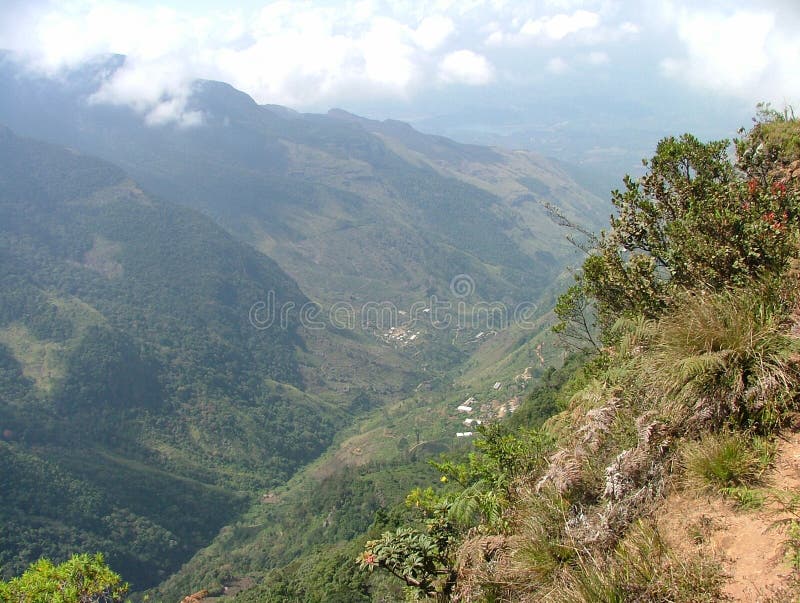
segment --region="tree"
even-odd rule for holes
[[[591,299],[587,297],[586,290],[581,281],[582,276],[576,276],[577,283],[568,288],[566,292],[558,298],[554,311],[561,320],[553,329],[567,348],[583,351],[597,351],[601,349],[596,334],[596,313]]]
[[[652,319],[663,313],[681,291],[691,288],[714,290],[743,285],[768,273],[779,274],[796,253],[798,238],[799,199],[796,179],[787,168],[800,157],[800,138],[797,121],[769,111],[762,111],[754,127],[735,143],[738,158],[735,162],[729,154],[730,142],[725,140],[703,143],[690,134],[661,140],[652,159],[643,163],[648,170],[640,180],[625,176],[624,189],[611,194],[617,213],[611,217],[609,230],[602,233],[583,265],[576,284],[560,300],[555,310],[561,321],[556,330],[585,333],[585,325],[573,324],[585,314],[578,312],[589,299],[595,305],[600,327],[605,332],[620,317],[644,316]]]
[[[94,555],[82,554],[76,555],[60,565],[55,565],[47,559],[42,559],[32,564],[22,575],[7,582],[0,582],[0,602],[5,603],[121,603],[128,590],[128,584],[122,582],[120,576],[113,572],[106,564],[101,553]]]

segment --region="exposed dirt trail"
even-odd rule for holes
[[[774,495],[768,493],[765,507],[756,511],[737,510],[732,503],[717,497],[698,496],[687,492],[680,492],[668,496],[660,513],[659,530],[676,550],[685,550],[693,546],[720,562],[729,578],[723,591],[729,600],[753,603],[772,601],[796,600],[786,593],[791,585],[791,569],[786,560],[785,548],[786,530],[779,522],[789,516],[776,501]],[[800,493],[800,432],[787,433],[779,443],[773,468],[766,477],[766,487],[777,492]]]

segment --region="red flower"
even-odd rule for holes
[[[777,181],[773,183],[772,188],[772,192],[776,194],[782,194],[786,192],[786,184],[780,181]]]
[[[755,194],[758,184],[756,180],[755,179],[751,179],[748,183],[748,188],[750,195]]]

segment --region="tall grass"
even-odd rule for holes
[[[566,530],[570,514],[570,503],[553,488],[547,487],[536,493],[530,493],[520,511],[525,518],[520,524],[520,533],[522,537],[522,544],[517,551],[515,556],[518,563],[525,567],[525,572],[539,582],[549,582],[566,565],[573,562],[578,554],[575,545],[569,537]]]
[[[698,441],[687,444],[684,453],[684,464],[686,469],[688,482],[703,490],[724,493],[732,489],[757,485],[770,462],[769,458],[760,454],[755,444],[747,435],[740,432],[707,433]]]
[[[719,601],[724,577],[718,565],[702,557],[679,555],[670,550],[654,526],[640,520],[634,524],[627,535],[607,558],[583,556],[572,571],[567,574],[563,583],[555,587],[549,599],[557,603],[628,603],[634,601],[641,603],[671,602],[676,603],[694,603]]]
[[[797,343],[787,335],[785,312],[776,297],[758,289],[741,289],[712,293],[700,292],[685,296],[677,310],[660,321],[649,357],[646,379],[655,395],[673,398],[685,412],[685,419],[718,426],[725,422],[768,431],[778,424],[783,413],[791,404],[796,394],[797,367],[792,358]]]

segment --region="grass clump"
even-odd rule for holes
[[[695,484],[702,490],[731,495],[745,503],[754,499],[747,491],[749,487],[758,484],[763,473],[771,461],[771,456],[762,450],[763,446],[759,440],[754,441],[741,432],[721,432],[706,434],[699,441],[688,444],[684,452],[684,463],[690,484]]]
[[[525,519],[521,526],[522,544],[516,555],[516,560],[526,568],[526,572],[542,583],[549,581],[566,565],[574,562],[577,556],[577,549],[565,531],[570,514],[570,503],[554,489],[548,487],[529,497],[523,510]]]
[[[732,289],[715,293],[699,292],[685,296],[678,309],[660,320],[653,347],[649,370],[654,391],[672,398],[689,411],[688,421],[692,427],[719,426],[727,422],[768,432],[776,427],[783,413],[795,397],[796,367],[791,358],[795,345],[785,331],[786,310],[771,292],[758,289]]]
[[[633,601],[644,603],[654,602],[695,603],[719,600],[724,576],[718,565],[702,557],[679,555],[671,551],[654,526],[644,521],[637,521],[608,558],[602,559],[592,556],[582,557],[574,569],[567,576],[563,584],[556,587],[551,599],[559,603],[627,603]]]

